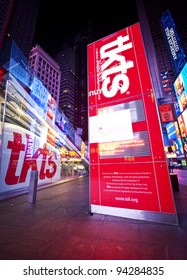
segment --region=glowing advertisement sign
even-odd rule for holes
[[[30,69],[29,68],[29,65],[28,61],[20,50],[15,42],[16,41],[12,41],[11,52],[10,58],[9,67],[7,70],[19,81],[21,82],[29,88],[32,82],[33,76],[32,69]],[[29,69],[29,72],[28,73],[28,68]],[[32,72],[32,76],[31,74]]]
[[[174,117],[172,108],[172,104],[160,104],[159,107],[160,114],[162,123],[169,122],[170,122],[174,121]]]
[[[36,111],[41,115],[44,120],[46,115],[47,109],[47,103],[48,99],[47,99],[49,94],[48,90],[44,87],[43,83],[36,77],[34,77],[31,87],[31,90],[30,95],[36,103],[35,108]]]
[[[101,39],[88,45],[88,94],[89,116],[89,141],[90,163],[90,205],[92,213],[98,213],[126,217],[173,223],[177,224],[177,219],[170,178],[167,165],[158,112],[153,92],[142,38],[139,23],[137,23]]]
[[[2,161],[0,179],[1,177],[0,193],[27,188],[30,182],[30,175],[31,171],[39,171],[38,184],[42,184],[47,183],[51,180],[55,180],[60,179],[60,155],[53,145],[54,137],[51,140],[51,135],[47,129],[43,129],[43,137],[41,138],[29,131],[16,125],[6,123],[3,138],[2,157]]]
[[[35,108],[36,111],[41,115],[43,119],[47,120],[50,124],[54,124],[55,122],[55,116],[57,108],[56,102],[40,80],[35,76],[31,85],[31,90],[30,95],[36,103]]]
[[[183,155],[183,150],[180,134],[179,136],[178,126],[177,122],[171,122],[166,125],[166,129],[167,133],[170,146],[172,146],[174,148],[175,156],[179,156]]]
[[[49,118],[49,119],[52,123],[53,125],[55,122],[56,107],[57,107],[55,99],[51,96],[51,94],[48,95],[48,100],[47,104],[48,106],[46,116],[47,114],[47,118]]]
[[[183,142],[185,155],[187,154],[187,108],[178,118],[178,122],[181,134],[181,138],[182,142]]]
[[[178,117],[187,107],[187,62],[178,76],[174,83],[174,88],[178,102],[179,106],[179,111],[176,112]]]
[[[165,33],[164,33],[168,46],[170,55],[172,59],[176,73],[179,73],[183,67],[187,60],[177,31],[176,28],[174,21],[171,14],[169,10],[167,10],[163,15],[161,19],[164,30]]]

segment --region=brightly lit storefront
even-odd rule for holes
[[[1,114],[0,131],[0,198],[7,194],[13,195],[21,191],[27,191],[30,183],[31,171],[38,171],[38,188],[46,186],[51,183],[60,181],[67,177],[78,177],[86,174],[88,169],[88,153],[85,144],[80,137],[72,127],[63,113],[55,104],[51,96],[43,85],[36,76],[32,77],[26,71],[23,67],[21,69],[19,63],[19,68],[14,67],[17,72],[9,71],[3,76],[1,81],[0,96],[0,110]],[[18,74],[23,80],[18,79]],[[14,62],[13,66],[18,64]],[[10,62],[10,68],[12,67]]]

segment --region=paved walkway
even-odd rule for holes
[[[5,260],[118,260],[187,260],[187,171],[175,170],[173,172],[178,174],[180,192],[174,192],[174,196],[179,220],[179,226],[161,224],[103,215],[93,214],[89,215],[89,177],[80,178],[38,191],[36,204],[27,203],[27,194],[0,201],[0,259]]]

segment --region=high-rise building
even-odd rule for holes
[[[91,41],[91,32],[90,21],[85,27],[84,27],[71,39],[65,44],[63,44],[61,50],[57,54],[53,56],[56,61],[60,64],[61,72],[61,85],[59,101],[59,105],[71,123],[79,132],[81,137],[84,142],[88,142],[88,109],[87,86],[87,46]]]
[[[92,35],[90,22],[88,22],[86,26],[75,36],[75,43],[74,45],[76,58],[75,79],[75,126],[80,129],[82,132],[81,138],[82,136],[83,141],[87,142],[88,140],[88,103],[87,82],[87,47],[88,45],[91,41]]]
[[[36,45],[31,49],[30,54],[29,61],[30,65],[34,71],[34,73],[35,73],[46,88],[54,99],[56,102],[58,106],[59,102],[60,82],[61,77],[61,73],[59,64],[44,51],[39,45]]]
[[[143,0],[136,0],[137,10],[145,45],[150,70],[154,89],[157,98],[171,98],[171,102],[175,98],[175,94],[173,84],[176,78],[176,74],[172,62],[167,43],[165,38],[163,25],[161,20],[164,13],[169,10],[171,14],[184,51],[187,56],[187,22],[186,13],[183,0],[176,1],[172,0],[159,0],[155,1]]]
[[[34,34],[38,11],[40,0],[34,0],[36,1],[28,0],[13,0],[15,1],[7,0],[2,0],[0,3],[0,40],[1,44],[0,49],[0,64],[2,65],[8,61],[9,61],[11,49],[12,41],[15,41],[18,46],[26,58],[28,59],[32,45]]]
[[[1,10],[0,17],[0,50],[1,50],[6,33],[9,21],[10,21],[10,19],[13,7],[15,0],[1,0],[0,3],[0,12]]]
[[[54,55],[53,57],[58,64],[60,65],[61,75],[60,87],[59,102],[59,106],[70,122],[74,127],[75,119],[74,120],[75,112],[75,53],[72,44],[67,43],[62,45],[61,51]]]

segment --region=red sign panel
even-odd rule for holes
[[[175,208],[162,137],[156,105],[149,72],[139,23],[130,26],[93,43],[88,46],[88,81],[89,123],[90,163],[90,195],[91,207],[93,211],[99,212],[102,206],[102,214],[107,209],[118,209],[119,213],[123,209],[152,211],[158,213],[175,214]]]

